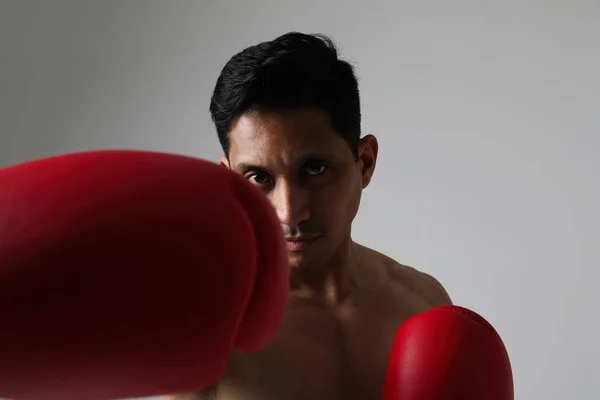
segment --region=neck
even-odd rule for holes
[[[293,268],[291,272],[291,288],[296,294],[317,299],[329,303],[337,304],[344,300],[353,289],[355,285],[356,281],[355,277],[358,257],[358,248],[349,235],[327,263],[316,268],[312,267],[303,267]]]

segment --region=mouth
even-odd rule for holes
[[[309,237],[300,237],[286,238],[287,247],[288,251],[294,252],[298,252],[306,250],[320,238],[320,236],[313,236]]]

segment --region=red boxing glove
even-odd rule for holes
[[[282,321],[287,300],[289,277],[285,244],[279,221],[265,196],[238,175],[216,164],[188,157],[140,151],[101,151],[58,156],[0,169],[0,397],[40,400],[87,400],[149,396],[194,391],[217,383],[228,362],[233,349],[250,353],[261,349],[273,338]]]
[[[508,355],[502,340],[492,326],[482,317],[470,310],[456,306],[441,306],[412,317],[402,325],[397,333],[388,368],[384,387],[383,400],[514,400],[512,371]]]

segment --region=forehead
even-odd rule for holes
[[[328,114],[320,110],[307,108],[305,109],[277,110],[253,110],[242,115],[235,120],[230,131],[230,159],[235,163],[266,163],[276,158],[286,162],[292,162],[296,159],[308,156],[332,158],[345,158],[351,154],[348,144],[334,131]]]

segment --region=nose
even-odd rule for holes
[[[303,221],[308,220],[310,216],[309,205],[309,196],[307,191],[300,187],[290,184],[287,182],[280,181],[276,186],[271,193],[271,202],[275,209],[280,222],[285,225],[292,226],[296,226]]]

